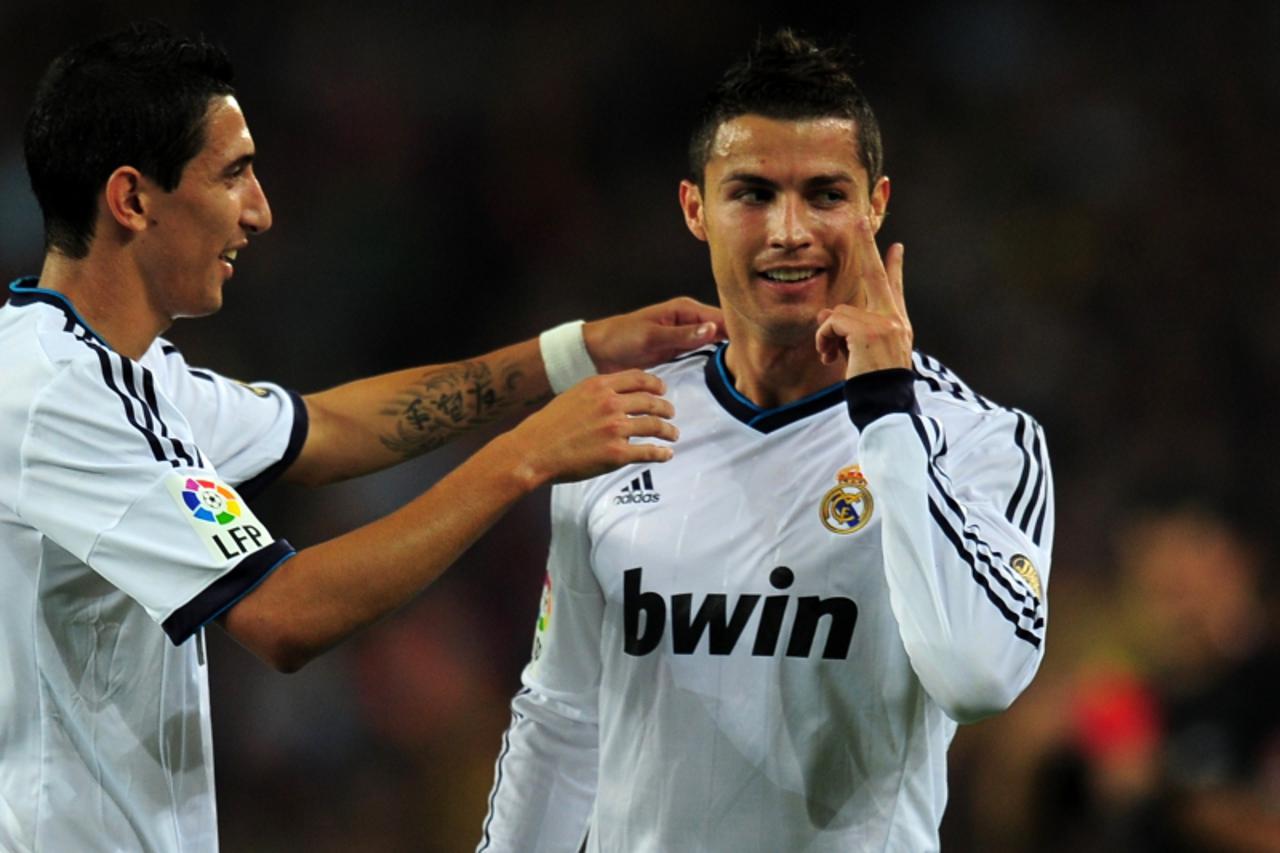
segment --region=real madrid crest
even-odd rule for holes
[[[862,529],[870,521],[874,508],[874,500],[859,466],[855,464],[842,469],[836,474],[837,485],[826,493],[820,504],[819,513],[823,525],[829,530],[838,534],[852,534]]]

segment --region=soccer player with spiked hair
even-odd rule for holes
[[[681,435],[678,456],[668,465],[615,472],[553,489],[550,565],[533,649],[501,748],[479,851],[546,851],[615,853],[935,850],[947,795],[946,752],[957,726],[1002,711],[1030,684],[1044,653],[1047,587],[1054,522],[1051,478],[1042,431],[1032,417],[979,395],[914,343],[904,295],[904,248],[895,243],[882,255],[875,242],[891,198],[878,125],[843,52],[784,31],[762,40],[723,76],[691,138],[689,174],[678,195],[688,230],[708,247],[729,341],[659,366]]]

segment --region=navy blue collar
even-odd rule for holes
[[[738,391],[725,362],[726,343],[722,343],[707,360],[704,369],[707,386],[714,397],[728,413],[743,423],[762,433],[768,433],[831,407],[843,404],[843,382],[839,382],[799,400],[776,408],[766,409],[756,405]]]
[[[37,302],[49,304],[59,309],[67,318],[66,331],[73,331],[77,325],[104,346],[111,348],[109,344],[82,318],[70,301],[63,293],[38,287],[38,276],[25,276],[17,279],[10,283],[8,304],[18,307]]]

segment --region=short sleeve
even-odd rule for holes
[[[213,466],[246,497],[253,497],[277,479],[294,462],[301,451],[307,435],[308,421],[305,403],[297,393],[270,382],[248,384],[230,379],[207,369],[190,367],[176,347],[160,340],[157,371],[163,378],[165,393],[187,421],[192,435]]]
[[[167,400],[150,399],[145,387],[151,378],[143,367],[115,353],[96,347],[96,359],[81,359],[63,368],[33,402],[23,443],[17,512],[25,521],[139,603],[178,645],[245,595],[294,552],[287,542],[273,537],[190,434],[190,427]]]

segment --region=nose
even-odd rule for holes
[[[272,216],[270,206],[263,189],[257,178],[253,176],[242,211],[240,224],[247,233],[259,234],[269,230],[272,224]]]
[[[813,241],[807,218],[807,208],[804,199],[789,193],[779,196],[770,218],[770,244],[772,248],[790,250],[807,247]]]

